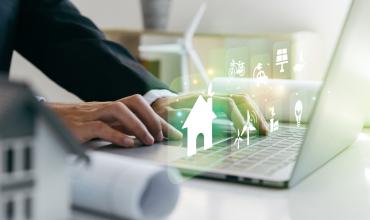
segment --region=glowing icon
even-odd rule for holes
[[[301,123],[301,119],[303,111],[303,104],[301,100],[298,100],[295,105],[295,115],[296,119],[297,127],[300,127]]]
[[[249,147],[250,141],[250,127],[251,123],[250,114],[248,110],[247,112],[247,122],[245,126],[243,126],[248,128],[246,128],[247,132],[247,144]],[[244,128],[243,129],[244,131]]]
[[[240,147],[240,141],[244,140],[242,138],[242,137],[244,134],[244,127],[241,133],[239,129],[237,129],[237,136],[234,142],[234,146],[237,142],[237,149],[241,148]]]
[[[184,124],[182,128],[187,128],[187,156],[189,157],[196,154],[197,149],[196,148],[197,142],[197,138],[199,134],[203,134],[204,140],[204,150],[212,148],[212,122],[216,117],[216,116],[212,109],[213,105],[212,96],[213,96],[211,84],[208,89],[208,96],[207,101],[201,94],[197,99]]]
[[[262,63],[258,63],[254,69],[253,72],[253,79],[256,79],[258,83],[266,83],[266,82],[268,78],[263,69],[263,65]]]
[[[300,52],[299,59],[298,63],[294,65],[294,71],[297,73],[299,73],[303,71],[305,65],[304,62],[303,52]]]
[[[246,131],[247,137],[247,144],[249,147],[250,143],[250,133],[251,131],[255,131],[256,129],[253,125],[251,118],[250,113],[251,112],[247,111],[247,118],[246,123],[243,127],[242,131],[240,132],[239,128],[237,131],[237,136],[234,142],[234,146],[237,142],[237,146],[238,150],[240,146],[240,141],[244,140],[242,138]]]
[[[271,110],[270,128],[270,132],[272,133],[278,130],[279,128],[279,121],[274,119],[275,115],[276,115],[274,107],[272,107]]]
[[[276,65],[279,66],[280,64],[280,73],[284,73],[285,72],[284,68],[284,64],[288,64],[289,60],[288,62],[288,49],[286,48],[282,48],[284,49],[277,49],[276,61]]]
[[[237,62],[233,59],[230,64],[229,68],[228,75],[232,77],[239,76],[239,77],[244,76],[246,71],[245,62],[243,62],[240,60]]]
[[[256,131],[256,129],[253,125],[251,115],[250,117],[250,113],[251,112],[247,111],[247,121],[245,126],[243,127],[246,127],[247,135],[247,144],[249,147],[250,141],[250,132],[252,131]]]
[[[215,72],[214,69],[210,68],[209,68],[207,72],[209,76],[213,76]]]

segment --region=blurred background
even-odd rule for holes
[[[267,62],[272,59],[272,51],[276,50],[276,45],[283,43],[290,50],[289,57],[293,62],[287,66],[288,75],[280,76],[274,68],[266,69],[266,74],[271,78],[277,78],[320,81],[325,71],[351,1],[347,0],[281,0],[277,1],[265,0],[205,0],[193,0],[189,1],[175,0],[72,0],[82,13],[93,20],[106,34],[108,38],[126,46],[151,72],[169,85],[174,91],[181,91],[180,62],[179,56],[171,54],[140,53],[138,49],[139,45],[145,45],[167,43],[176,43],[178,39],[190,24],[197,10],[203,2],[207,2],[207,9],[200,23],[193,41],[194,47],[198,52],[210,79],[227,76],[227,64],[230,54],[250,55],[247,68],[247,75],[252,73],[254,65],[259,62],[255,59],[263,59]],[[11,77],[15,80],[25,80],[32,84],[35,90],[51,101],[75,102],[79,99],[56,85],[15,52],[11,70]],[[143,8],[146,3],[150,5],[145,7],[157,7],[161,14],[162,26],[155,28],[144,28]],[[191,90],[201,89],[205,87],[192,63],[190,63],[190,75]],[[303,56],[301,51],[304,51],[305,69],[298,74],[295,66]],[[235,52],[235,48],[249,47],[245,50]],[[264,55],[264,50],[270,50],[270,54]],[[314,65],[310,65],[310,59],[315,59]],[[148,27],[153,18],[149,16]]]

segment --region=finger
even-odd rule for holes
[[[182,133],[168,122],[164,118],[160,117],[161,128],[163,132],[164,136],[171,140],[178,140],[182,139],[183,135]],[[116,129],[120,131],[122,131],[127,134],[130,135],[130,132],[125,130],[126,129],[119,124],[116,123],[109,125],[112,126]]]
[[[244,118],[234,101],[233,99],[226,97],[222,97],[214,96],[213,99],[214,106],[214,110],[217,112],[221,112],[225,113],[228,117],[234,124],[235,129],[240,129],[241,131],[243,127],[245,122]],[[190,94],[190,95],[179,97],[179,101],[171,103],[171,107],[176,108],[181,108],[185,109],[188,108],[192,108],[197,99],[201,94]]]
[[[222,97],[214,96],[213,99],[214,107],[214,111],[218,113],[221,112],[225,113],[229,119],[233,122],[235,129],[239,129],[241,132],[245,123],[245,122],[244,118],[236,104],[233,99],[232,99],[228,97]]]
[[[170,140],[181,140],[183,138],[183,134],[170,124],[162,118],[160,118],[161,125],[165,136]]]
[[[136,114],[140,120],[141,120],[152,135],[157,141],[162,141],[164,137],[163,134],[161,125],[160,118],[157,114],[141,95],[134,95],[127,98],[121,100],[132,112]]]
[[[175,111],[175,109],[169,106],[162,106],[161,108],[156,110],[156,113],[161,117],[167,120],[168,118],[168,116],[169,112],[174,111]]]
[[[112,128],[103,122],[97,121],[92,122],[84,123],[81,128],[84,133],[84,138],[85,140],[89,140],[97,138],[111,142],[118,145],[126,147],[130,147],[134,146],[134,142],[132,138],[127,135],[120,132]]]
[[[131,131],[126,128],[127,127],[122,126],[122,124],[118,121],[116,121],[112,123],[107,123],[108,125],[114,129],[123,133],[131,136],[135,136],[135,134]]]
[[[116,119],[126,131],[128,131],[134,135],[136,137],[143,143],[147,145],[150,145],[154,143],[154,139],[150,132],[148,131],[146,127],[132,111],[124,104],[120,102],[115,102],[104,108],[100,109],[99,112],[100,115],[99,118],[112,120],[111,119],[112,117]]]
[[[197,93],[199,94],[192,94],[184,95],[173,98],[169,100],[167,104],[172,107],[176,109],[183,108],[192,108],[192,107],[196,101],[199,96],[203,96],[205,95],[201,94]]]
[[[247,114],[247,111],[249,111],[251,115],[255,115],[256,121],[255,125],[261,135],[267,135],[269,130],[269,127],[267,122],[262,112],[254,100],[247,95],[233,95],[231,96],[230,96],[235,102],[242,114],[243,114],[245,118]]]
[[[181,130],[184,123],[191,110],[192,109],[175,109],[171,107],[167,106],[161,111],[161,117],[175,128],[179,130]]]
[[[181,108],[177,109],[169,108],[167,110],[167,117],[174,120],[179,120],[183,121],[187,118],[191,111],[191,108]]]

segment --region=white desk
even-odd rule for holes
[[[240,219],[263,220],[315,220],[320,219],[327,220],[331,219],[340,220],[356,219],[355,220],[370,219],[370,133],[369,131],[360,135],[355,144],[350,148],[295,187],[288,190],[271,189],[237,184],[196,179],[191,180],[183,184],[180,198],[177,206],[175,210],[169,218],[175,220],[194,220],[199,219],[206,220],[231,219],[236,220]],[[88,219],[93,220],[102,220],[105,218],[92,218],[92,216],[87,217],[76,213],[76,220]]]

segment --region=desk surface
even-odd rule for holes
[[[304,220],[321,219],[325,220],[330,219],[342,220],[353,219],[359,220],[364,219],[368,220],[370,217],[370,131],[359,135],[358,139],[351,147],[315,173],[295,187],[288,190],[271,189],[237,184],[196,179],[191,180],[186,182],[182,185],[180,198],[176,208],[169,218],[174,220],[205,219],[215,220],[222,219],[231,219],[235,220],[239,219],[268,220],[288,220],[295,219]],[[104,220],[100,217],[85,216],[85,214],[75,213],[77,220]]]

